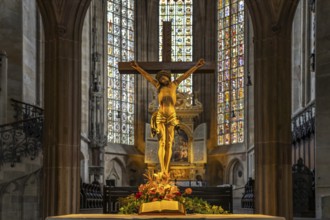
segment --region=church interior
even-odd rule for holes
[[[171,177],[177,186],[201,189],[201,196],[209,188],[230,188],[230,211],[235,214],[244,213],[280,216],[286,219],[330,219],[330,175],[329,171],[330,143],[329,127],[330,121],[330,44],[330,1],[321,0],[87,0],[0,0],[0,219],[44,219],[48,216],[81,213],[104,213],[105,187],[118,188],[136,188],[145,181],[143,174],[148,170],[157,172],[160,168],[157,154],[158,138],[151,136],[151,117],[159,107],[156,89],[128,65],[134,60],[154,76],[156,72],[166,69],[172,72],[171,80],[175,80],[203,57],[205,65],[180,84],[176,92],[177,98],[175,108],[180,123],[175,132],[169,169]]]

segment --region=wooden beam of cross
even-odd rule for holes
[[[154,74],[162,70],[168,70],[174,73],[182,73],[186,71],[197,64],[194,62],[171,62],[171,21],[163,21],[163,48],[162,52],[163,62],[138,62],[139,66],[149,73]],[[139,74],[136,70],[131,67],[130,62],[119,62],[118,67],[120,74]],[[215,62],[205,61],[204,65],[194,73],[214,73],[216,68]]]

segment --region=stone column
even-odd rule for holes
[[[7,56],[5,51],[0,51],[0,125],[2,124],[6,124],[7,120],[7,98],[8,100],[7,91]]]
[[[42,17],[44,27],[45,39],[45,92],[44,115],[45,119],[44,130],[44,145],[43,154],[44,158],[43,191],[43,216],[58,215],[73,213],[78,213],[80,200],[80,157],[81,111],[81,46],[82,28],[85,15],[91,0],[72,0],[68,1],[50,0],[38,0],[38,4]]]
[[[315,198],[316,206],[316,217],[319,219],[330,219],[330,181],[329,168],[330,146],[329,128],[330,120],[330,61],[330,55],[329,51],[330,45],[330,33],[329,28],[330,22],[329,17],[330,1],[316,1],[316,76],[316,94],[315,101],[316,105],[315,112],[316,119],[315,124],[315,138],[316,142],[315,163],[315,182],[316,200]]]
[[[283,216],[288,220],[292,219],[292,191],[291,156],[291,33],[293,17],[298,0],[286,1],[288,0],[246,0],[254,28],[254,51],[255,71],[254,75],[255,131],[255,158],[256,164],[255,205],[256,213]]]

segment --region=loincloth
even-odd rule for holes
[[[170,115],[171,116],[166,116],[162,113],[158,111],[157,111],[155,112],[154,112],[151,118],[151,136],[154,137],[155,135],[160,133],[160,131],[158,127],[159,124],[163,124],[166,126],[176,126],[179,124],[179,120],[177,119],[176,114],[175,112]]]

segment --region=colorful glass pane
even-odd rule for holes
[[[218,145],[226,145],[236,143],[242,143],[244,140],[244,63],[244,0],[218,0],[218,94]]]
[[[107,38],[108,46],[108,94],[108,142],[115,143],[134,145],[134,102],[135,104],[134,88],[135,82],[134,77],[125,75],[120,75],[118,69],[118,62],[123,61],[129,61],[134,59],[134,0],[125,0],[121,1],[117,0],[108,0],[107,2],[108,40]]]
[[[162,41],[163,21],[172,21],[172,40],[171,57],[171,61],[176,62],[188,62],[192,61],[193,52],[192,45],[192,19],[193,21],[192,12],[193,7],[192,0],[159,0],[159,43],[160,41],[159,49],[159,53],[160,61],[162,61],[162,49],[163,51]],[[192,75],[188,78],[179,85],[178,91],[192,93]],[[173,74],[174,79],[181,75],[179,74]]]

